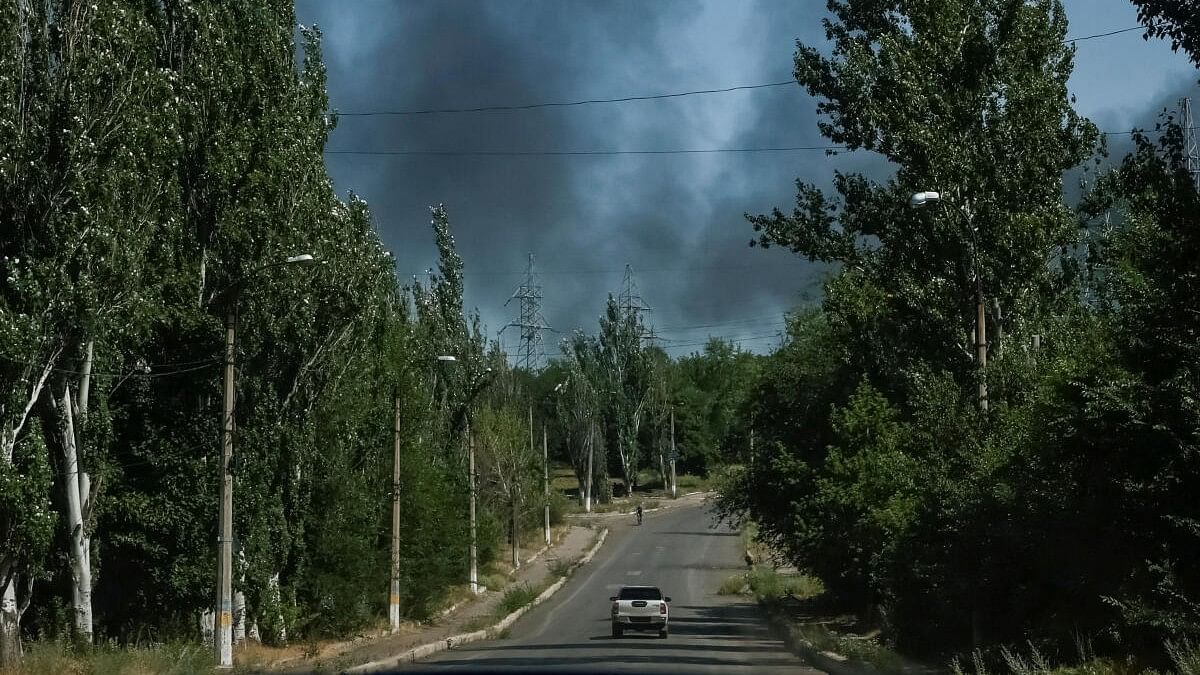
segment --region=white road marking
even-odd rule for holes
[[[643,572],[639,570],[635,570],[633,571],[629,571],[625,574],[628,576],[640,576]]]

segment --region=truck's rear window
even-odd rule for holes
[[[661,600],[662,596],[659,588],[622,588],[619,594],[619,600]]]

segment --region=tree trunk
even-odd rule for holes
[[[198,302],[198,307],[203,308],[205,302],[204,297],[206,284],[207,270],[207,259],[208,255],[207,246],[202,245],[199,265]]]
[[[512,563],[514,570],[520,569],[519,544],[518,515],[518,506],[517,501],[514,497],[511,501]]]
[[[246,600],[244,592],[240,589],[233,592],[232,605],[233,631],[233,641],[235,645],[244,642],[246,638],[246,626],[247,622],[246,607]]]
[[[586,483],[584,495],[584,507],[585,513],[590,513],[592,504],[593,470],[594,438],[589,437],[587,447],[587,464]]]
[[[71,568],[72,598],[76,639],[90,644],[92,640],[92,608],[91,599],[92,587],[90,557],[90,537],[85,516],[89,515],[91,507],[89,476],[79,470],[79,450],[77,443],[81,430],[77,433],[74,407],[70,384],[64,384],[60,399],[51,403],[58,427],[54,432],[58,435],[58,444],[64,470],[63,488],[66,494],[67,511],[65,515],[68,535],[68,550]]]
[[[658,456],[661,480],[662,480],[662,486],[664,494],[668,491],[668,477],[666,471],[666,467],[663,454],[660,452]]]
[[[268,578],[268,588],[269,604],[274,610],[275,616],[271,617],[272,622],[276,624],[276,632],[274,638],[282,645],[287,643],[287,629],[282,609],[282,596],[280,588],[280,574],[276,571]]]
[[[18,576],[9,569],[0,569],[0,583],[4,583],[6,577],[8,582],[3,589],[3,593],[0,597],[0,670],[15,669],[20,659],[22,652],[20,637],[20,613],[17,601],[16,590],[19,580]]]

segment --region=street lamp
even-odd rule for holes
[[[466,400],[452,418],[450,432],[456,431],[460,419],[465,421],[465,430],[468,449],[469,513],[470,542],[469,549],[469,586],[473,595],[477,595],[479,591],[477,562],[478,558],[477,552],[476,481],[474,443],[470,427],[469,408],[472,402],[489,382],[493,371],[492,367],[487,367],[477,376],[468,389]],[[446,355],[436,357],[440,363],[453,363],[457,361],[455,356]]]
[[[545,545],[549,546],[551,541],[550,516],[548,458],[548,436],[546,423],[543,420],[543,465],[544,539]],[[561,395],[567,384],[565,380],[555,386],[552,393]],[[531,418],[531,435],[532,433],[532,416]]]
[[[219,486],[219,519],[216,609],[214,616],[214,641],[218,669],[231,669],[233,644],[232,625],[232,497],[233,481],[230,469],[233,449],[235,387],[235,357],[237,305],[243,286],[259,274],[270,268],[294,264],[308,265],[316,261],[313,255],[306,253],[290,256],[283,260],[263,265],[242,276],[213,298],[209,305],[223,304],[225,311],[225,327],[224,388],[222,420],[221,479]]]
[[[926,191],[913,194],[909,203],[911,207],[916,208],[922,207],[928,203],[940,201],[941,197],[940,193],[935,191]]]
[[[399,630],[400,625],[400,562],[401,510],[400,490],[401,472],[401,450],[402,440],[401,417],[402,405],[398,391],[394,396],[393,408],[393,472],[392,495],[392,528],[388,614],[391,631]],[[452,364],[458,360],[452,355],[439,355],[435,359],[438,364]],[[438,382],[435,374],[433,390],[433,396],[436,397]]]
[[[476,596],[479,592],[477,561],[478,557],[477,542],[477,495],[475,462],[474,441],[470,428],[470,410],[466,410],[466,432],[468,444],[469,478],[469,517],[470,539],[469,560],[470,564],[469,575],[470,591]],[[470,391],[467,400],[464,404],[464,410],[469,408],[470,404],[491,378],[492,368],[488,366],[477,378]]]
[[[975,357],[980,371],[978,389],[978,403],[981,411],[988,412],[988,391],[985,371],[987,363],[987,346],[985,306],[982,285],[982,278],[978,258],[978,250],[969,203],[960,206],[968,233],[971,238],[971,249],[973,272],[976,284],[976,324],[974,333],[976,352]],[[932,191],[914,193],[908,202],[912,208],[919,208],[929,203],[941,201],[942,197],[940,193]]]

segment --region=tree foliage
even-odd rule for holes
[[[1072,630],[1090,636],[1102,650],[1154,653],[1164,640],[1196,635],[1197,578],[1183,561],[1197,555],[1195,508],[1197,427],[1194,280],[1197,190],[1185,166],[1183,132],[1169,115],[1152,138],[1135,134],[1136,152],[1096,180],[1076,214],[1063,198],[1063,176],[1103,150],[1094,127],[1075,113],[1065,87],[1073,56],[1060,3],[959,0],[933,3],[833,0],[826,28],[831,47],[798,44],[795,61],[796,80],[820,99],[821,131],[833,141],[886,157],[895,172],[882,184],[852,173],[836,175],[832,193],[800,183],[795,210],[748,217],[762,246],[782,245],[810,259],[838,264],[820,307],[790,316],[786,344],[765,362],[741,413],[758,433],[756,451],[724,481],[720,504],[727,517],[757,520],[761,535],[794,563],[821,576],[836,599],[881,620],[890,640],[918,652],[1027,639],[1068,642]],[[973,327],[978,296],[985,300],[989,359],[985,370],[973,361]],[[910,195],[932,189],[942,200],[922,210],[907,207]],[[991,405],[985,414],[975,402],[978,378],[987,378]]]

